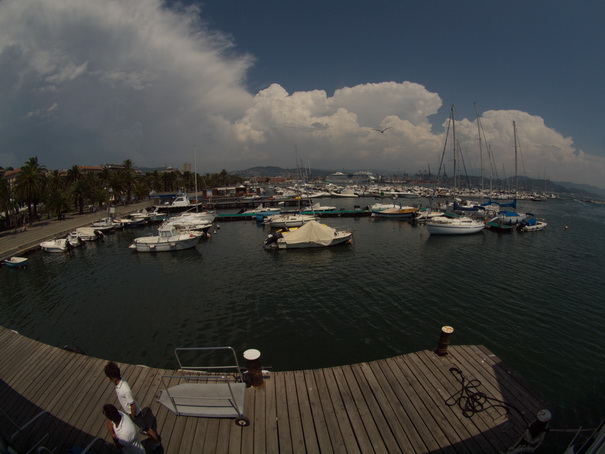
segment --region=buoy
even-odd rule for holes
[[[564,226],[564,229],[567,230],[568,228],[568,226]]]

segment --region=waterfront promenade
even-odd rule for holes
[[[63,237],[72,231],[79,227],[88,226],[95,221],[108,215],[105,211],[100,211],[93,213],[86,213],[82,215],[75,213],[70,213],[66,215],[65,219],[59,221],[55,218],[35,222],[31,227],[10,231],[0,232],[0,260],[4,260],[16,255],[20,255],[38,249],[41,242],[54,238]],[[136,204],[115,206],[115,216],[133,212],[149,206],[149,202],[141,202]]]
[[[544,404],[529,388],[492,353],[482,346],[450,346],[448,356],[439,356],[428,350],[360,364],[312,370],[271,372],[261,386],[246,388],[244,413],[251,423],[248,427],[237,426],[233,420],[176,416],[156,401],[163,388],[162,377],[175,372],[138,365],[121,364],[123,376],[131,385],[135,396],[163,439],[163,452],[171,454],[206,453],[293,453],[493,453],[501,452],[512,446]],[[101,409],[106,402],[118,405],[113,387],[104,376],[103,369],[107,359],[94,358],[37,342],[0,326],[0,426],[6,438],[13,432],[7,416],[19,427],[42,411],[48,411],[43,424],[30,426],[16,437],[16,442],[26,443],[49,433],[48,443],[58,443],[60,452],[94,443],[95,452],[113,453],[118,451],[110,445]],[[468,380],[476,379],[466,391],[484,394],[499,401],[488,401],[465,416],[456,400],[463,390],[463,384],[452,368],[461,371]],[[151,440],[145,440],[147,452],[151,452]]]

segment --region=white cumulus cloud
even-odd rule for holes
[[[67,168],[74,164],[101,164],[132,159],[136,165],[148,167],[167,165],[178,167],[193,160],[193,149],[196,145],[198,169],[202,173],[267,165],[295,167],[297,156],[315,168],[405,170],[410,173],[439,166],[444,140],[442,99],[420,83],[405,81],[387,81],[339,88],[332,94],[320,89],[289,93],[287,85],[274,84],[255,94],[244,88],[248,71],[255,61],[253,56],[238,54],[236,46],[223,32],[210,29],[204,21],[204,11],[196,7],[171,8],[161,0],[1,0],[0,11],[0,165],[18,167],[35,154],[48,168]],[[513,176],[514,153],[512,122],[516,122],[520,149],[519,172],[528,176],[582,182],[602,186],[605,160],[576,149],[572,138],[558,133],[541,117],[514,110],[491,110],[482,114],[483,131],[495,162],[482,162],[486,174],[493,165],[502,176]],[[476,119],[458,119],[457,135],[463,149],[467,168],[476,170],[481,167]]]

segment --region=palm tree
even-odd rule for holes
[[[136,179],[136,173],[133,162],[129,158],[123,162],[122,166],[123,166],[120,172],[123,184],[125,185],[126,191],[126,204],[129,204],[131,201],[132,190]]]
[[[21,171],[17,175],[15,182],[15,191],[17,198],[26,203],[28,208],[29,226],[37,217],[37,205],[41,200],[45,185],[45,177],[46,168],[38,163],[38,157],[32,157],[21,167]]]
[[[12,198],[12,192],[10,187],[5,179],[1,177],[0,182],[0,211],[4,212],[5,222],[5,227],[9,229],[11,225],[10,219],[12,211],[14,211],[14,204]]]

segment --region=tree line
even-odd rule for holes
[[[228,173],[224,170],[217,174],[196,175],[189,171],[182,171],[177,170],[148,172],[143,174],[137,171],[132,161],[128,159],[116,168],[104,165],[99,173],[83,172],[80,166],[75,165],[65,171],[53,170],[49,171],[35,156],[28,159],[20,169],[13,184],[9,184],[6,178],[0,178],[0,211],[2,215],[0,229],[8,229],[34,222],[42,217],[62,219],[67,212],[76,211],[83,215],[86,206],[104,207],[113,204],[128,203],[147,199],[151,191],[160,192],[173,192],[178,191],[191,192],[195,190],[196,178],[199,190],[222,186],[229,186],[241,183],[243,178]]]

